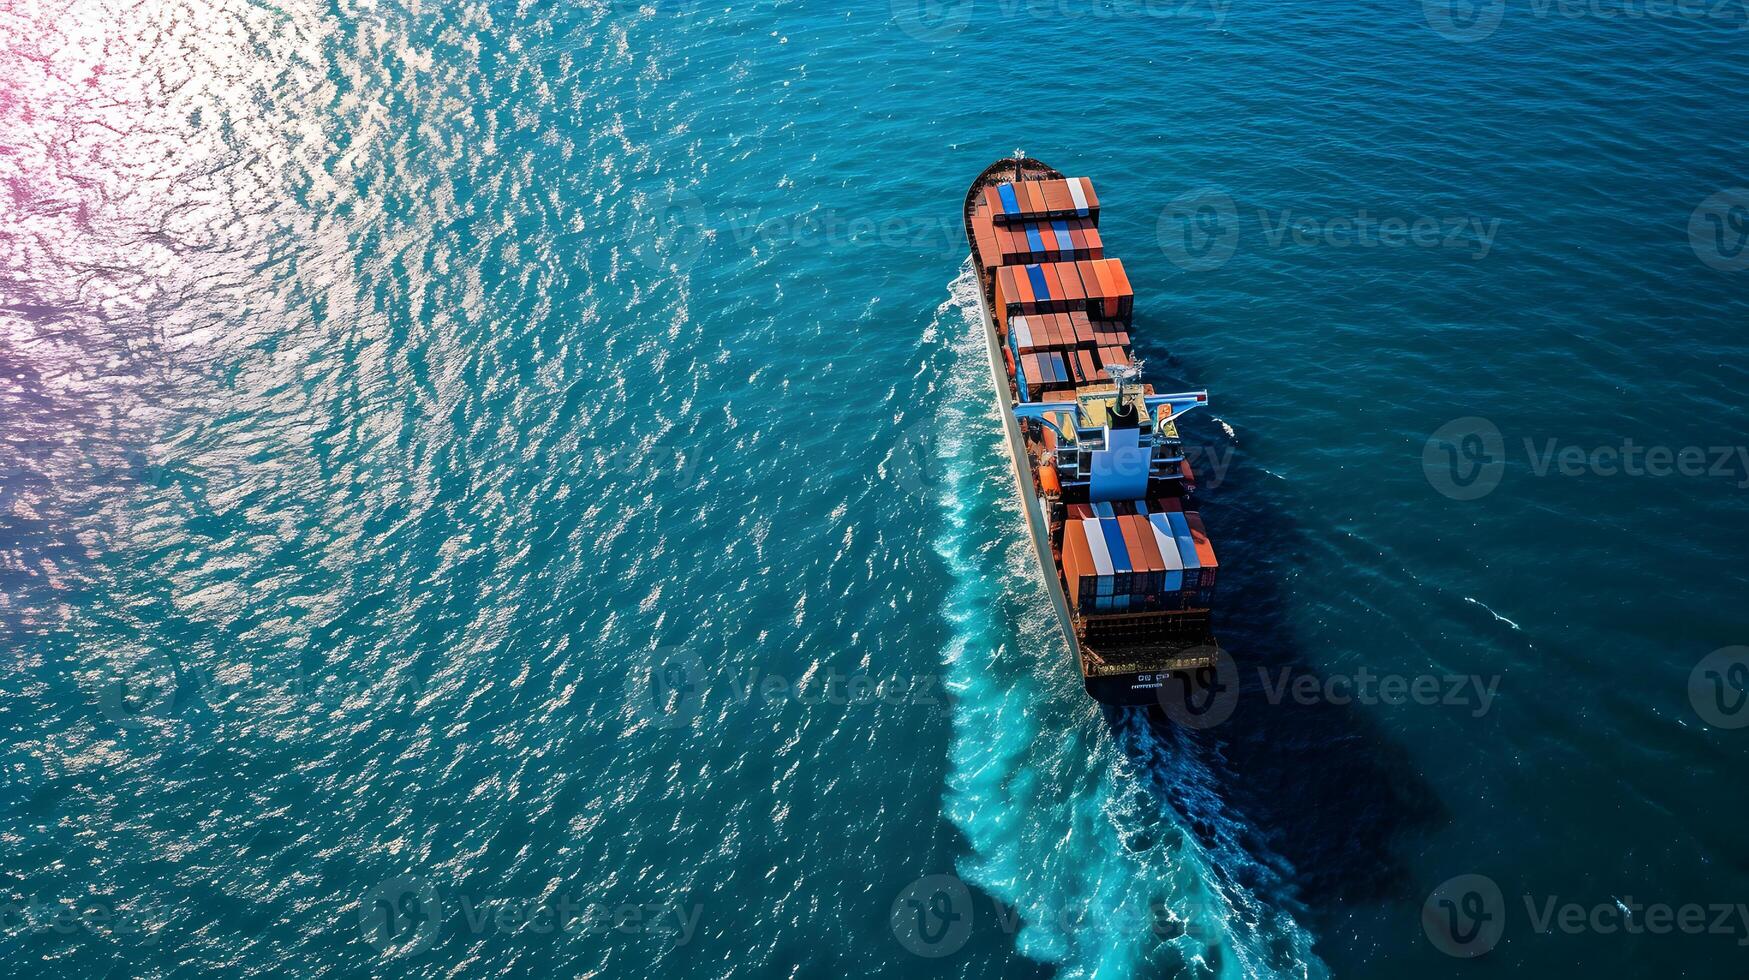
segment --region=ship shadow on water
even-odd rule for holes
[[[1201,731],[1173,722],[1161,707],[1104,709],[1111,734],[1146,775],[1151,790],[1183,820],[1185,828],[1209,851],[1219,873],[1259,895],[1308,912],[1313,927],[1333,922],[1347,906],[1408,899],[1414,891],[1404,856],[1414,842],[1447,823],[1450,815],[1407,753],[1373,718],[1349,705],[1279,696],[1283,679],[1324,678],[1296,642],[1276,564],[1244,557],[1305,555],[1300,529],[1267,501],[1266,475],[1235,451],[1219,488],[1203,487],[1198,499],[1218,516],[1220,531],[1236,559],[1224,568],[1215,626],[1221,644],[1238,666],[1238,697],[1230,717]],[[1204,418],[1185,436],[1215,435]]]

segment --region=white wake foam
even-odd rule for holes
[[[942,388],[935,467],[945,527],[935,546],[955,579],[942,608],[954,634],[942,657],[956,709],[945,810],[972,848],[957,867],[961,877],[1012,910],[1021,923],[1012,940],[1023,956],[1057,965],[1064,977],[1185,976],[1222,977],[1324,976],[1324,966],[1311,954],[1311,937],[1285,912],[1269,907],[1236,881],[1280,874],[1280,869],[1260,868],[1242,849],[1200,759],[1158,744],[1139,711],[1123,715],[1114,726],[1086,696],[1055,625],[1015,494],[1000,423],[994,416],[973,275],[967,264],[927,330],[954,349]],[[1187,832],[1159,795],[1162,785],[1214,832],[1215,853]],[[1245,861],[1244,875],[1228,873]]]

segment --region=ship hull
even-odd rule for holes
[[[983,286],[978,291],[978,303],[998,415],[1002,423],[1017,494],[1028,528],[1035,556],[1073,666],[1083,678],[1085,692],[1101,703],[1119,706],[1139,706],[1159,703],[1160,692],[1171,674],[1164,672],[1106,674],[1088,677],[1084,666],[1081,645],[1050,545],[1049,521],[1035,487],[1032,465],[1015,412],[1001,344]]]
[[[1172,713],[1169,701],[1203,686],[1202,681],[1218,663],[1218,648],[1209,629],[1208,610],[1117,612],[1085,616],[1071,605],[1053,548],[1055,526],[1065,515],[1056,509],[1059,492],[1042,493],[1035,479],[1035,459],[1020,421],[1015,415],[1015,391],[994,304],[995,279],[989,269],[1013,264],[980,262],[980,245],[974,223],[980,204],[980,193],[987,185],[1031,179],[1063,180],[1063,174],[1036,159],[1018,157],[993,163],[970,185],[965,202],[966,235],[978,281],[978,303],[997,415],[1002,425],[1017,495],[1045,587],[1070,658],[1089,696],[1107,705],[1160,705]],[[1097,224],[1097,203],[1090,200],[1091,186],[1082,180],[1083,197],[1073,188],[1058,188],[1083,203]],[[1061,236],[1074,234],[1061,226],[1054,233],[1059,249],[1066,249]],[[1120,305],[1117,314],[1127,319],[1128,308]],[[1057,473],[1044,473],[1055,486]],[[1100,284],[1118,295],[1110,281]],[[1041,200],[1035,194],[1028,202],[1036,206]]]

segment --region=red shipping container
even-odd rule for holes
[[[1083,349],[1075,352],[1075,361],[1077,378],[1080,383],[1087,384],[1106,380],[1106,375],[1100,369],[1091,351]]]
[[[1086,293],[1087,298],[1091,301],[1101,298],[1102,286],[1094,262],[1084,260],[1075,263]]]
[[[1104,250],[1102,237],[1097,227],[1090,227],[1084,232],[1086,248],[1089,254],[1085,257],[1091,259],[1099,259],[1104,257]]]
[[[1202,520],[1197,512],[1190,511],[1183,514],[1190,531],[1202,568],[1200,587],[1206,589],[1215,587],[1218,569],[1218,561]]]
[[[1158,601],[1164,586],[1164,574],[1166,567],[1156,542],[1153,527],[1144,515],[1130,518],[1136,530],[1138,540],[1147,565],[1147,571],[1142,592],[1150,605]]]
[[[1064,288],[1064,299],[1079,306],[1087,297],[1085,286],[1081,279],[1077,265],[1073,262],[1062,262],[1057,265]]]
[[[1143,594],[1151,571],[1135,524],[1136,518],[1132,515],[1120,515],[1115,519],[1124,543],[1125,550],[1129,556],[1131,570],[1129,595],[1135,596]]]
[[[1071,607],[1084,612],[1089,607],[1096,588],[1097,571],[1086,538],[1085,527],[1077,520],[1070,520],[1064,524],[1064,538],[1062,550],[1062,563],[1067,594]]]
[[[1090,333],[1085,339],[1077,329],[1075,322],[1068,313],[1060,314],[1060,326],[1070,346],[1083,347],[1090,346]]]
[[[1069,214],[1074,212],[1075,208],[1065,180],[1054,179],[1041,183],[1047,209],[1053,214]]]
[[[997,184],[990,184],[983,189],[984,199],[993,216],[1002,215],[1004,210]]]
[[[1061,302],[1066,299],[1064,287],[1057,273],[1057,266],[1054,262],[1040,265],[1040,270],[1044,278],[1051,297],[1054,301]]]

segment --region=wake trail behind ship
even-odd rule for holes
[[[1277,881],[1283,869],[1257,861],[1237,841],[1247,838],[1210,788],[1213,779],[1191,739],[1156,735],[1139,708],[1106,712],[1085,695],[1063,643],[1019,507],[983,347],[976,279],[969,261],[954,281],[928,332],[952,349],[942,372],[934,456],[944,528],[934,544],[953,577],[942,611],[952,633],[942,661],[956,703],[944,810],[971,846],[956,868],[961,877],[1013,911],[1022,924],[1013,938],[1023,956],[1058,966],[1065,977],[1180,976],[1235,978],[1327,975],[1312,951],[1312,936],[1246,883]]]

